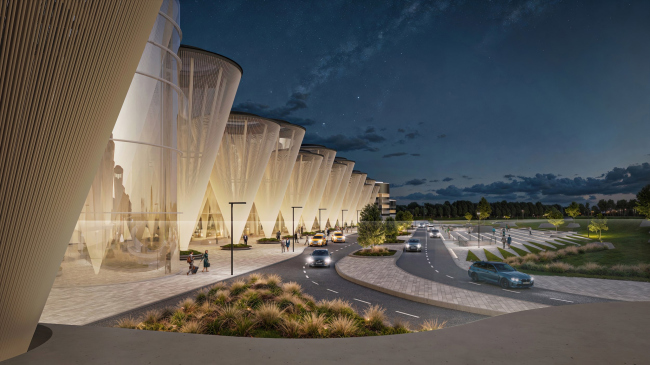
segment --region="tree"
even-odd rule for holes
[[[560,225],[564,223],[564,219],[562,213],[555,207],[553,207],[544,215],[549,223],[555,226],[556,230],[557,232],[557,230]]]
[[[396,215],[396,220],[398,224],[400,230],[404,230],[411,226],[411,225],[413,221],[413,215],[408,211],[404,211],[402,212],[398,212]]]
[[[371,247],[375,245],[379,245],[385,242],[385,238],[384,225],[381,217],[381,213],[375,204],[369,204],[362,210],[358,230],[358,244],[364,248]]]
[[[481,219],[486,219],[491,215],[492,211],[492,209],[490,205],[487,200],[483,197],[482,197],[479,203],[477,209],[478,213],[479,225]]]
[[[637,199],[636,210],[647,219],[650,219],[650,183],[640,190],[637,194]]]
[[[473,216],[470,212],[466,212],[468,213],[465,213],[464,218],[465,216],[465,220],[466,218],[469,224],[470,222],[473,217]]]
[[[580,210],[580,206],[576,202],[572,202],[566,209],[565,207],[565,213],[574,219],[581,214]]]
[[[397,242],[397,237],[399,233],[399,231],[395,218],[391,217],[389,217],[385,219],[384,224],[384,230],[386,242]]]
[[[607,220],[602,214],[598,214],[596,218],[592,219],[591,222],[588,227],[589,231],[598,233],[598,239],[602,242],[601,236],[601,232],[604,231],[608,231]]]

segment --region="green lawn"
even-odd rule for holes
[[[480,260],[473,252],[468,250],[468,252],[467,256],[466,261],[472,261],[470,262],[480,261]]]
[[[504,258],[504,259],[509,257],[513,257],[517,256],[501,248],[497,247],[499,251]]]
[[[484,249],[485,254],[488,261],[502,262],[503,260],[486,249]]]
[[[554,250],[555,248],[551,246],[544,245],[536,242],[528,241],[529,244],[534,245],[532,246],[540,249],[543,250]]]
[[[514,246],[511,246],[511,249],[515,251],[519,256],[524,256],[528,254],[530,252],[527,252],[521,249]]]
[[[524,244],[525,247],[532,253],[537,254],[542,251],[541,249],[528,245]]]
[[[556,249],[560,249],[564,248],[568,246],[574,246],[571,244],[564,245],[555,243],[554,242],[546,241],[546,243],[552,246]]]

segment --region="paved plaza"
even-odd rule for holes
[[[226,279],[230,278],[230,251],[221,249],[216,246],[189,245],[191,249],[202,251],[209,249],[211,267],[209,272],[201,273],[202,267],[196,275],[185,275],[185,271],[179,274],[144,281],[119,284],[79,287],[68,287],[52,288],[39,322],[46,323],[84,325],[127,311]],[[254,248],[250,250],[234,252],[234,275],[244,274],[300,255],[306,246],[302,244],[295,244],[295,252],[282,253],[279,244],[253,244]]]
[[[424,279],[406,272],[399,268],[395,263],[401,254],[401,245],[396,246],[385,245],[390,248],[397,249],[396,256],[387,258],[377,257],[356,257],[348,256],[338,261],[336,265],[337,272],[343,277],[358,284],[407,299],[443,307],[491,316],[547,307],[544,305],[467,290]]]

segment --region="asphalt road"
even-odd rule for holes
[[[601,302],[606,302],[611,300],[547,290],[535,287],[528,289],[502,289],[500,286],[484,282],[476,283],[472,282],[468,275],[466,270],[460,268],[454,263],[450,253],[440,238],[429,238],[425,228],[418,228],[412,238],[419,238],[422,244],[422,252],[404,252],[397,263],[398,267],[414,275],[444,284],[474,291],[533,302],[548,305],[562,305]]]
[[[345,280],[338,275],[334,267],[334,263],[348,254],[360,248],[356,243],[356,234],[347,236],[347,243],[331,243],[323,248],[329,249],[332,254],[332,264],[330,268],[321,267],[311,268],[307,265],[307,257],[315,248],[309,247],[299,256],[255,271],[256,273],[265,274],[275,273],[281,276],[284,282],[295,281],[303,287],[303,291],[313,296],[316,300],[340,298],[349,301],[360,315],[370,305],[378,304],[384,308],[389,319],[400,318],[409,322],[415,327],[426,319],[436,319],[447,322],[447,327],[463,324],[485,318],[486,316],[433,306],[404,299],[370,289]],[[95,322],[89,325],[108,326],[113,326],[117,319],[129,316],[137,318],[150,309],[176,305],[180,300],[191,295],[198,290],[193,291],[157,302],[147,306]],[[248,273],[225,281],[227,282],[248,276]]]

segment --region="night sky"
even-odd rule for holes
[[[399,203],[465,200],[529,200],[550,203],[580,202],[633,197],[650,178],[650,1],[412,1],[398,2],[366,1],[182,1],[181,12],[182,43],[222,54],[238,62],[244,71],[233,109],[290,121],[307,127],[305,142],[323,144],[339,151],[338,155],[357,161],[356,167],[379,181],[391,182],[391,194]]]

